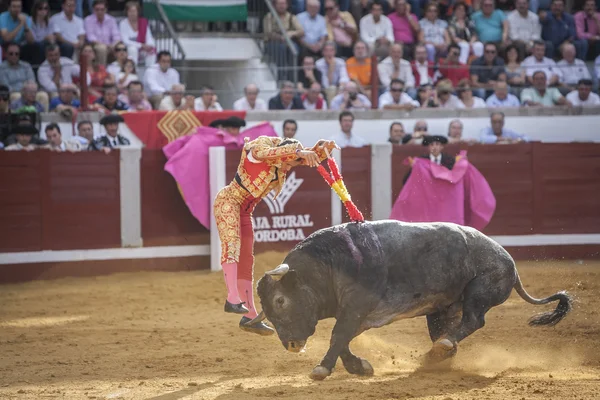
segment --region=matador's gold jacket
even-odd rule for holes
[[[285,182],[287,171],[280,170],[284,163],[296,160],[298,159],[297,150],[310,150],[315,152],[321,161],[325,160],[327,156],[324,150],[319,147],[323,141],[318,142],[311,148],[304,148],[299,142],[278,147],[285,139],[279,137],[261,136],[252,141],[247,141],[243,148],[239,166],[237,170],[236,179],[254,198],[263,198],[269,191],[274,189],[277,197]]]

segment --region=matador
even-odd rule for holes
[[[244,314],[238,326],[243,330],[263,335],[273,335],[274,330],[262,322],[248,324],[257,316],[253,294],[254,232],[251,219],[252,213],[258,202],[272,190],[278,195],[285,183],[286,175],[292,167],[300,165],[317,167],[334,148],[340,148],[332,141],[321,140],[311,148],[304,148],[298,140],[266,136],[260,136],[254,140],[245,142],[236,175],[232,182],[221,190],[215,198],[213,210],[221,243],[221,263],[227,290],[227,297],[224,308],[227,313]]]

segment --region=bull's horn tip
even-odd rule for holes
[[[286,274],[289,270],[289,265],[287,264],[280,264],[279,266],[272,270],[271,271],[267,271],[266,274],[274,276],[282,276]]]

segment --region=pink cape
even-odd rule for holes
[[[467,153],[461,152],[461,156],[451,171],[424,158],[416,158],[412,168],[411,176],[407,181],[393,207],[390,218],[408,222],[450,222],[475,228],[481,231],[489,223],[495,211],[496,201],[491,188],[481,173],[464,157]]]
[[[209,148],[222,146],[229,150],[242,149],[245,136],[252,140],[262,136],[278,136],[270,123],[265,122],[243,131],[237,136],[233,136],[221,130],[210,127],[199,127],[195,134],[181,137],[163,147],[163,151],[168,160],[163,169],[171,174],[178,184],[185,202],[193,216],[206,228],[210,230],[210,186],[209,163]]]

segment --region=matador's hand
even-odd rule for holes
[[[322,148],[327,150],[329,154],[331,153],[333,149],[340,149],[340,148],[332,139],[331,141],[327,140],[325,141],[323,141],[321,145]]]
[[[319,164],[319,159],[317,155],[314,151],[308,150],[299,150],[297,154],[299,158],[300,158],[306,161],[306,165],[310,166],[311,167],[317,167]]]

